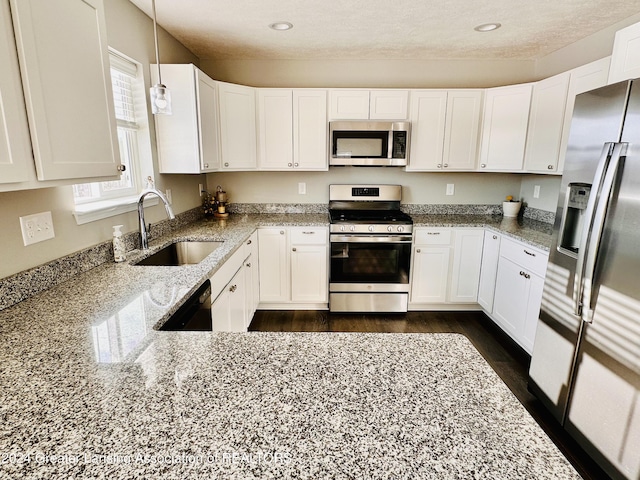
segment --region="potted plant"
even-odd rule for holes
[[[503,201],[503,213],[504,217],[517,217],[521,207],[521,201],[517,201],[512,198],[514,197],[510,195],[506,197],[506,201]]]

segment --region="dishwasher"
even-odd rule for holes
[[[211,285],[210,280],[206,280],[189,298],[169,319],[159,330],[164,331],[212,331],[211,304]]]

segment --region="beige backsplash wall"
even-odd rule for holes
[[[435,173],[407,172],[400,168],[348,167],[331,167],[328,172],[242,172],[214,173],[206,175],[208,188],[212,191],[220,184],[227,192],[232,203],[328,203],[329,184],[403,184],[403,203],[416,204],[499,204],[507,195],[520,196],[523,174],[461,173]],[[454,184],[454,196],[446,196],[446,184]],[[298,186],[301,182],[306,184],[306,195],[298,194]],[[552,197],[558,193],[545,189],[545,193]],[[555,198],[553,207],[548,210],[555,210]]]

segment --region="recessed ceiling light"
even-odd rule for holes
[[[293,24],[292,24],[288,22],[277,22],[270,24],[269,27],[274,30],[283,31],[288,30],[293,28]]]
[[[487,32],[495,30],[501,27],[501,23],[489,23],[485,24],[479,25],[474,28],[475,31],[482,32]]]

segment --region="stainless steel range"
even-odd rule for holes
[[[409,279],[413,222],[410,216],[400,211],[402,187],[398,185],[330,185],[329,198],[331,259],[330,263],[329,304],[331,312],[406,312],[408,304]]]

